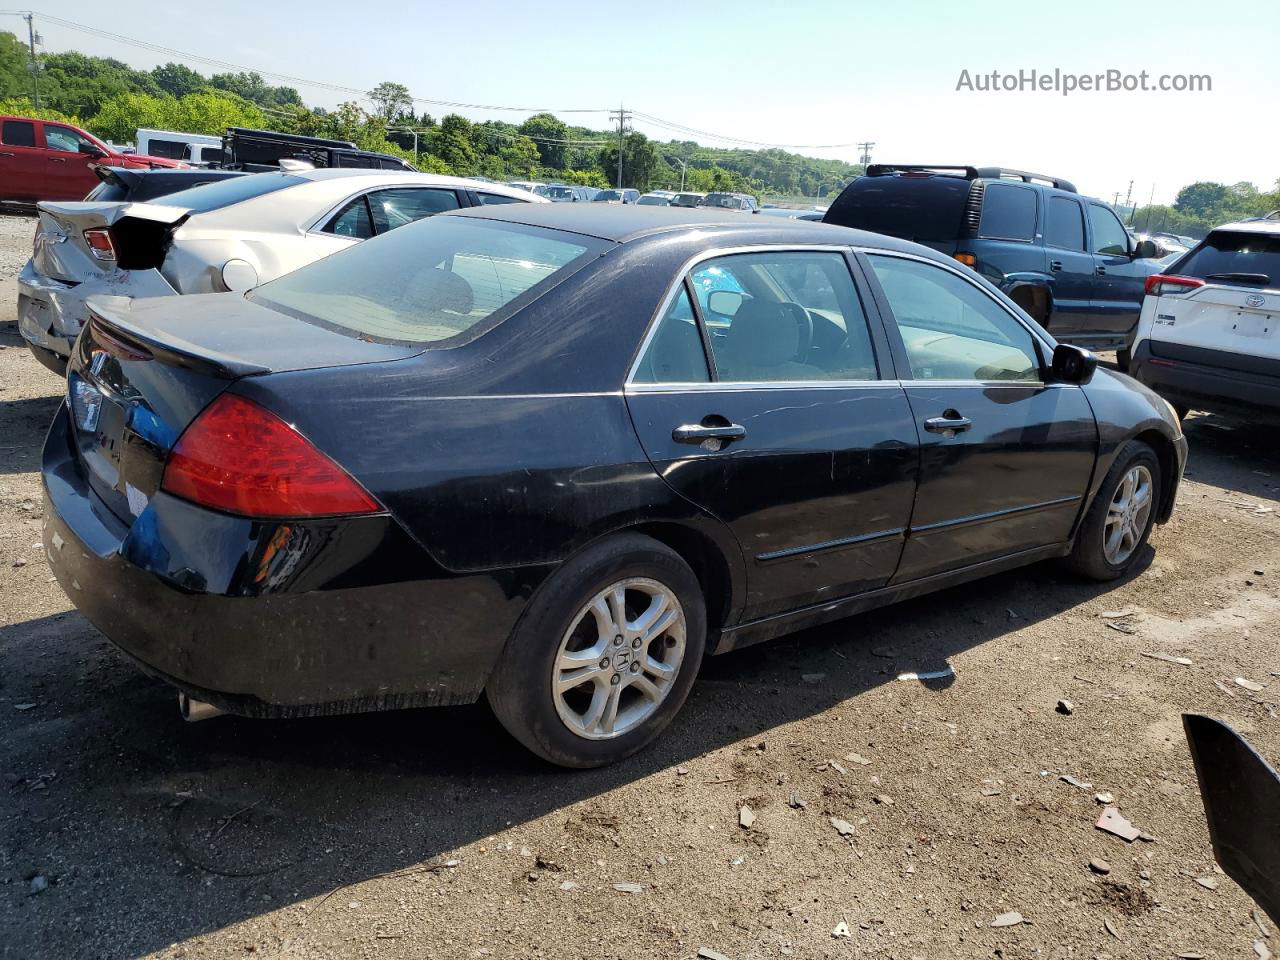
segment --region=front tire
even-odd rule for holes
[[[538,589],[505,647],[487,687],[489,701],[502,726],[530,750],[554,764],[586,769],[616,762],[642,749],[657,737],[684,704],[705,651],[706,620],[704,599],[696,575],[676,552],[649,537],[625,533],[599,542],[564,564]]]
[[[1133,568],[1149,536],[1160,497],[1162,480],[1158,458],[1150,446],[1140,441],[1130,440],[1119,451],[1082,523],[1068,561],[1069,566],[1086,577],[1103,582],[1118,579]]]

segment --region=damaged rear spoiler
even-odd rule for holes
[[[165,364],[229,380],[272,373],[272,368],[234,357],[203,345],[194,344],[168,332],[161,336],[144,324],[130,321],[127,317],[133,302],[129,297],[100,296],[89,298],[86,302],[89,313],[90,337],[109,352],[121,353],[134,360],[156,359]]]
[[[51,221],[74,243],[81,244],[84,231],[104,228],[110,231],[119,268],[126,270],[158,268],[163,262],[172,233],[186,221],[193,211],[189,208],[155,203],[96,201],[62,202],[43,201],[37,204],[37,211]]]

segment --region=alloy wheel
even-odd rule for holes
[[[1152,505],[1153,481],[1150,470],[1145,465],[1137,464],[1128,471],[1117,488],[1109,505],[1103,533],[1103,549],[1106,560],[1112,565],[1119,566],[1128,560],[1137,548],[1146,529]]]

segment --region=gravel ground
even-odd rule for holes
[[[1191,464],[1173,523],[1157,531],[1143,571],[1131,580],[1099,588],[1044,564],[709,661],[685,711],[656,747],[614,768],[575,774],[544,767],[511,742],[483,706],[307,721],[181,723],[171,690],[138,674],[69,606],[39,552],[38,448],[62,386],[22,349],[13,322],[13,277],[28,254],[31,220],[0,218],[0,822],[0,957],[695,957],[703,947],[733,959],[772,957],[1256,957],[1252,903],[1214,867],[1179,716],[1190,709],[1227,719],[1272,758],[1280,756],[1276,628],[1280,621],[1280,514],[1268,511],[1280,494],[1280,433],[1207,416],[1190,419]],[[1096,830],[1098,791],[1112,792],[1121,811],[1154,839],[1130,844]],[[954,666],[951,682],[897,680],[899,672]],[[1153,652],[1190,658],[1190,667],[1141,656]],[[1237,676],[1265,685],[1259,694],[1234,684]],[[1061,697],[1075,704],[1071,716],[1054,711]],[[1025,922],[991,926],[1011,910]]]

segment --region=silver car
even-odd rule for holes
[[[153,203],[41,202],[33,255],[19,276],[19,330],[37,358],[52,370],[63,373],[73,343],[88,316],[86,301],[91,296],[147,297],[246,290],[372,236],[435,213],[483,204],[546,201],[520,189],[459,178],[404,172],[351,169],[326,169],[258,174],[211,183],[166,196]]]

